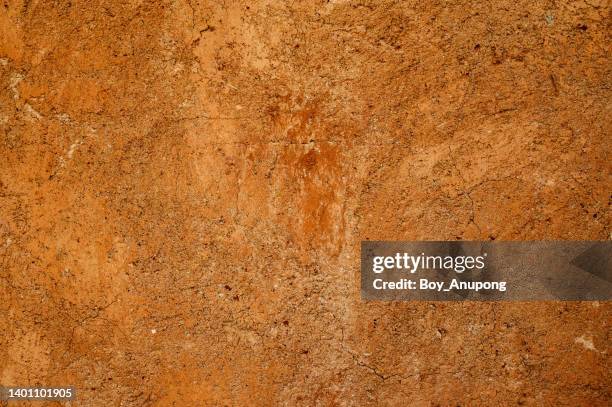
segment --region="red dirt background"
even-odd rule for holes
[[[511,406],[607,406],[610,401],[610,303],[363,303],[359,293],[359,245],[362,240],[465,240],[611,239],[610,226],[610,10],[608,1],[202,1],[2,0],[0,8],[0,385],[77,386],[77,400],[69,406]]]

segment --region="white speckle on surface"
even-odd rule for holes
[[[584,336],[583,334],[582,336],[578,337],[575,339],[575,343],[580,344],[586,349],[593,351],[598,352],[593,343],[592,339]]]
[[[24,103],[24,108],[26,112],[27,112],[33,117],[37,119],[41,119],[42,117],[42,115],[33,108],[30,104],[26,103]]]
[[[15,100],[19,99],[20,95],[18,90],[17,87],[19,83],[20,82],[24,79],[24,75],[17,73],[16,73],[12,75],[11,76],[9,80],[9,87],[13,93],[13,97]]]
[[[554,23],[554,17],[550,12],[545,15],[545,20],[548,26],[552,26]]]
[[[151,334],[156,334],[157,332],[157,330],[155,329],[151,329]]]
[[[77,140],[70,146],[68,151],[67,154],[67,158],[70,159],[71,159],[77,147],[78,148],[82,142],[82,140]]]
[[[68,114],[64,113],[59,113],[61,114],[57,114],[56,116],[59,121],[65,124],[71,122],[70,117]]]
[[[181,63],[177,63],[174,67],[172,71],[173,74],[176,74],[182,71],[183,71],[184,67],[185,66]]]

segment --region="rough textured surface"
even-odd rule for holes
[[[529,405],[607,406],[610,400],[610,303],[363,303],[359,297],[359,244],[360,240],[549,239],[610,239],[610,10],[607,1],[248,1],[161,1],[3,0],[0,9],[0,383],[6,385],[77,385],[79,399],[70,405],[95,406],[197,405],[422,406]]]

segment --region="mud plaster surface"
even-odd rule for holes
[[[531,405],[606,406],[610,400],[610,303],[363,303],[359,297],[359,244],[361,240],[548,239],[610,239],[610,9],[607,1],[195,1],[74,1],[4,0],[0,4],[0,379],[2,385],[76,385],[78,396],[71,406],[424,406]]]

